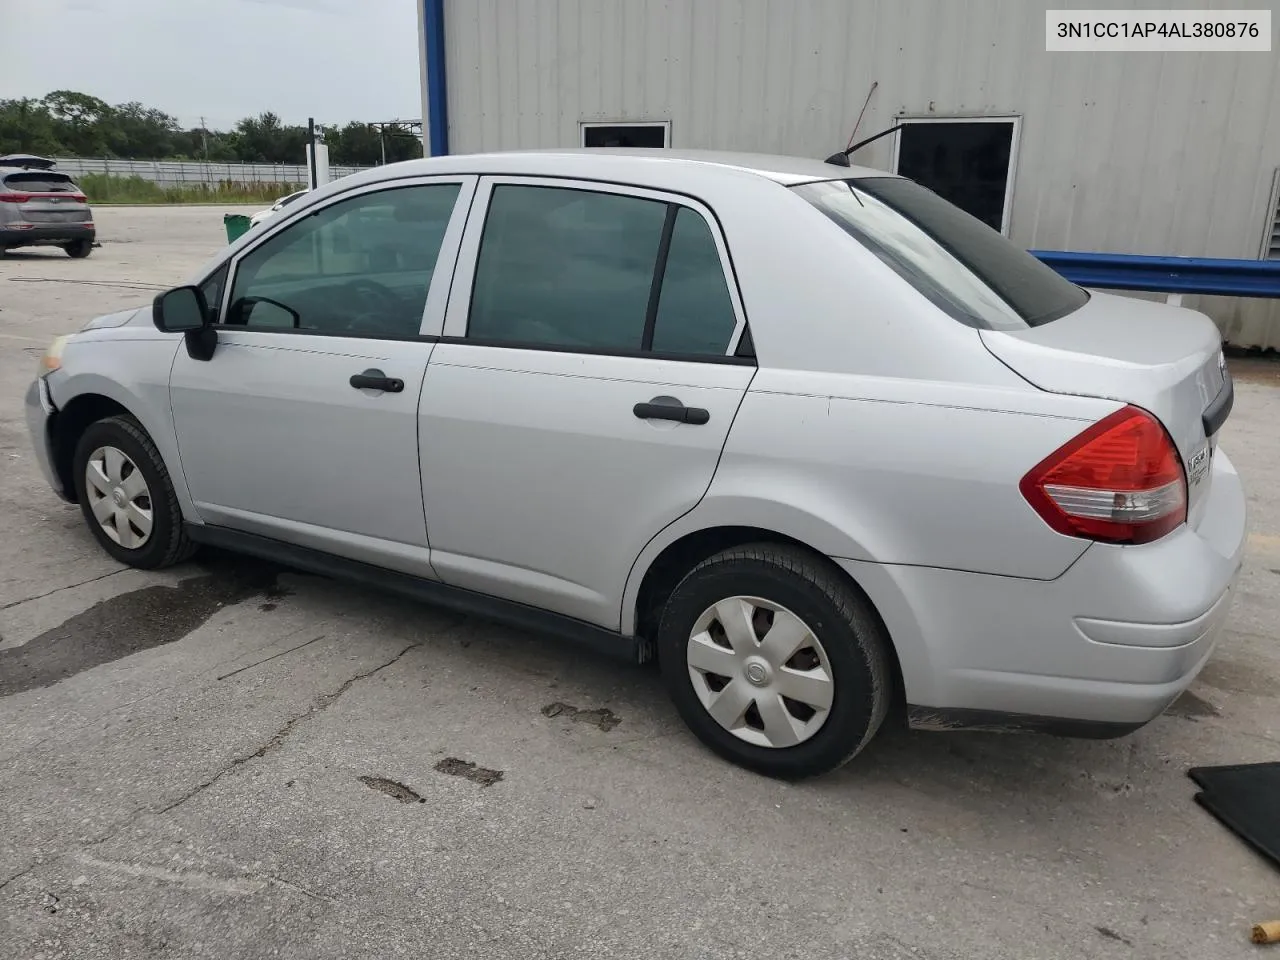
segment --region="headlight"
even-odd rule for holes
[[[61,357],[65,346],[69,338],[69,334],[55,338],[45,352],[40,361],[38,372],[38,376],[45,376],[61,367]]]

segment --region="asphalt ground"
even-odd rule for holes
[[[1237,404],[1222,439],[1248,485],[1252,530],[1245,570],[1219,651],[1189,693],[1153,724],[1125,739],[1103,742],[989,734],[912,733],[891,724],[853,764],[828,777],[794,786],[763,779],[717,761],[682,728],[653,670],[587,656],[574,647],[358,588],[219,554],[161,573],[124,570],[96,546],[77,511],[47,490],[30,452],[20,402],[46,342],[98,314],[149,300],[156,290],[181,280],[220,247],[224,208],[99,208],[101,248],[80,262],[53,250],[11,253],[0,266],[0,956],[17,959],[154,957],[249,958],[466,957],[762,957],[956,960],[1255,957],[1248,925],[1280,916],[1280,874],[1194,804],[1189,766],[1280,759],[1280,365],[1237,362]]]

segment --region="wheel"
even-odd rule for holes
[[[64,249],[69,256],[73,258],[84,258],[89,256],[92,250],[92,241],[85,239],[79,239],[71,242],[65,245]]]
[[[722,757],[760,773],[790,780],[832,771],[856,755],[880,727],[890,703],[891,683],[888,637],[866,598],[826,561],[799,548],[763,543],[728,549],[700,563],[678,584],[665,605],[658,632],[659,658],[666,685],[684,721],[703,742]]]
[[[131,566],[151,569],[169,566],[190,557],[195,548],[184,533],[181,513],[170,475],[154,443],[136,421],[127,416],[114,416],[91,424],[79,440],[73,457],[78,499],[87,524],[103,548],[116,559]]]

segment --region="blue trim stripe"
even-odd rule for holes
[[[423,0],[427,89],[428,135],[430,155],[435,156],[447,155],[449,151],[448,133],[447,80],[445,56],[444,0]]]
[[[1032,254],[1074,283],[1091,288],[1267,298],[1280,298],[1280,260],[1250,260],[1133,255],[1032,250]]]

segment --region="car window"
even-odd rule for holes
[[[736,317],[719,252],[709,225],[702,215],[687,207],[680,207],[676,215],[663,275],[651,349],[656,352],[691,354],[724,355],[736,325]]]
[[[1084,305],[1089,295],[984,223],[925,188],[905,178],[875,177],[804,184],[793,189],[864,245],[938,307],[959,321],[978,328],[1021,329],[1050,322]]]
[[[62,174],[45,172],[26,172],[9,174],[3,177],[3,184],[8,188],[20,191],[36,193],[51,192],[75,192],[79,189],[70,176]]]
[[[394,188],[355,196],[332,204],[300,219],[249,252],[237,263],[225,324],[360,336],[414,336],[419,333],[424,306],[439,250],[461,186],[457,184],[433,184]]]
[[[229,267],[225,264],[201,284],[200,288],[205,300],[210,323],[216,323],[222,300],[222,296]]]
[[[544,186],[498,185],[493,190],[477,260],[467,334],[471,338],[502,342],[556,345],[568,348],[641,350],[656,263],[668,206],[665,202],[608,193]]]

